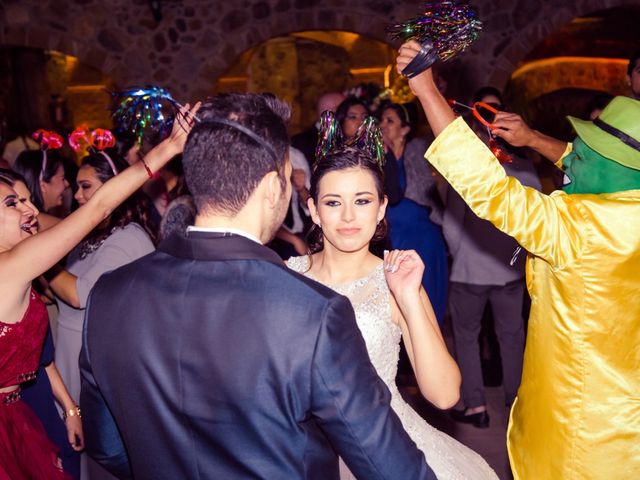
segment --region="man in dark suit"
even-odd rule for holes
[[[228,94],[215,97],[197,112],[201,120],[190,133],[184,152],[185,176],[197,208],[196,226],[166,239],[154,253],[102,277],[93,290],[87,310],[81,365],[83,383],[81,400],[87,452],[119,478],[152,479],[338,479],[337,452],[357,477],[369,479],[435,479],[434,474],[390,407],[390,394],[372,366],[348,300],[327,288],[287,269],[273,252],[262,245],[271,238],[283,220],[291,193],[286,124],[289,108],[270,95]]]

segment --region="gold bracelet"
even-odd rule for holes
[[[75,406],[75,407],[68,410],[62,412],[62,418],[65,422],[68,417],[78,416],[76,417],[81,418],[81,411],[79,406]]]

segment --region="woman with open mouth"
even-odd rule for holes
[[[68,475],[63,471],[57,450],[48,439],[41,424],[33,412],[20,398],[20,385],[34,378],[48,323],[45,306],[31,287],[31,282],[58,262],[96,226],[106,218],[123,201],[139,188],[152,173],[157,171],[175,155],[181,152],[199,103],[192,110],[187,106],[179,111],[186,121],[176,121],[170,136],[156,147],[141,161],[105,183],[84,206],[51,228],[34,236],[33,221],[36,211],[21,201],[10,182],[0,176],[0,288],[3,293],[3,300],[0,304],[0,402],[0,477],[15,479],[43,478],[50,479],[69,479]],[[64,413],[66,417],[80,416],[80,408],[75,406]]]

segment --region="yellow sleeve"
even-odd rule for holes
[[[572,152],[573,147],[571,142],[569,142],[564,152],[558,160],[554,164],[558,169],[562,170],[563,168],[563,160],[568,154]]]
[[[436,139],[425,154],[429,161],[446,179],[478,216],[491,222],[499,229],[514,238],[529,252],[558,267],[568,264],[578,256],[582,242],[576,223],[581,217],[574,202],[564,193],[548,196],[534,189],[521,185],[517,179],[507,176],[499,162],[484,143],[475,135],[462,118],[457,118]]]

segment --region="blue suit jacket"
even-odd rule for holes
[[[81,403],[87,450],[92,457],[121,478],[150,479],[330,479],[338,477],[336,452],[342,456],[354,474],[363,479],[435,479],[423,456],[405,432],[389,404],[390,394],[372,366],[348,300],[327,288],[287,269],[271,250],[240,236],[190,232],[189,237],[171,236],[155,253],[103,276],[93,290],[87,310],[81,359],[82,387]]]

